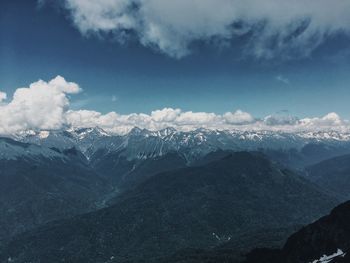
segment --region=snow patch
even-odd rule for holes
[[[40,139],[44,139],[49,138],[47,137],[51,134],[50,133],[49,131],[41,131],[38,136],[39,136]]]
[[[340,249],[338,249],[334,254],[327,256],[328,255],[323,255],[320,259],[316,260],[315,260],[309,263],[328,263],[332,261],[334,259],[338,257],[344,257],[346,253],[345,253]]]

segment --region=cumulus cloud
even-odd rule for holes
[[[333,113],[328,113],[328,114],[321,118],[305,118],[300,121],[301,122],[301,126],[306,127],[329,127],[327,128],[334,127],[345,127],[349,125],[350,124],[346,121],[341,119],[339,115],[337,113],[331,112]]]
[[[151,115],[152,119],[156,121],[157,122],[170,122],[168,123],[175,121],[178,116],[180,115],[181,111],[180,109],[164,108],[165,109],[152,111]]]
[[[322,131],[326,130],[345,131],[350,131],[350,122],[343,119],[336,113],[330,113],[322,117],[307,118],[299,119],[284,112],[267,116],[263,118],[255,118],[250,113],[239,110],[222,114],[203,112],[184,111],[178,108],[165,108],[153,111],[149,114],[143,113],[120,114],[115,112],[110,112],[106,114],[90,110],[71,110],[68,95],[82,91],[77,83],[66,81],[63,77],[58,76],[50,81],[40,80],[31,84],[27,87],[17,89],[9,102],[0,102],[0,135],[13,135],[25,131],[53,130],[65,128],[77,128],[98,127],[115,134],[124,134],[136,127],[152,130],[158,130],[170,127],[183,131],[187,131],[202,128],[217,130],[262,130],[291,132],[300,131]],[[6,98],[5,93],[0,93],[1,101]]]
[[[234,112],[228,112],[223,115],[224,120],[229,124],[241,125],[255,122],[255,118],[250,114],[246,112],[240,111],[242,110],[238,110]]]
[[[316,48],[328,38],[336,34],[349,34],[350,28],[350,2],[345,0],[310,0],[306,2],[302,0],[289,1],[281,0],[181,0],[174,1],[169,0],[63,0],[63,7],[67,9],[75,26],[85,35],[111,35],[119,41],[124,42],[130,37],[136,38],[144,46],[151,47],[169,55],[178,58],[191,53],[191,45],[197,41],[233,43],[242,36],[246,39],[245,52],[259,58],[272,58],[278,56],[293,58],[301,56],[308,56]]]
[[[214,129],[222,127],[223,123],[222,116],[213,113],[197,112],[187,111],[189,112],[184,112],[179,109],[163,108],[165,109],[152,111],[150,115],[142,113],[135,113],[123,115],[113,112],[104,115],[98,112],[82,110],[78,111],[67,111],[67,122],[74,127],[93,127],[97,126],[111,132],[119,134],[128,132],[130,130],[135,127],[144,128],[151,130],[160,130],[169,127],[173,127],[179,130],[187,131],[202,127]]]
[[[79,92],[80,90],[79,86],[75,83],[66,81],[63,77],[57,75],[57,77],[48,82],[42,80],[32,83],[29,87],[19,88],[15,91],[12,99],[9,103],[0,105],[0,134],[9,134],[21,131],[28,130],[59,129],[65,124],[65,113],[68,109],[69,105],[67,94],[74,94]]]

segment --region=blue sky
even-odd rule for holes
[[[175,58],[163,51],[145,46],[135,39],[127,40],[122,44],[115,39],[120,35],[107,34],[98,36],[93,34],[83,35],[72,21],[69,10],[60,8],[49,2],[40,7],[35,0],[5,0],[0,2],[0,90],[4,91],[10,96],[18,87],[27,86],[38,79],[49,80],[58,75],[64,76],[67,80],[79,83],[84,92],[71,97],[71,108],[95,110],[104,113],[115,111],[119,113],[146,112],[167,107],[180,108],[186,111],[200,111],[222,113],[239,109],[250,112],[255,116],[261,117],[285,110],[298,117],[313,116],[322,116],[329,112],[336,112],[345,118],[350,118],[349,103],[350,96],[349,81],[350,59],[349,38],[345,35],[335,35],[325,40],[306,57],[287,59],[279,56],[272,58],[261,58],[243,55],[244,37],[236,39],[227,45],[195,41],[191,45],[191,53],[181,58]]]

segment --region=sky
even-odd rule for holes
[[[86,110],[106,116],[111,112],[121,116],[152,116],[152,112],[166,109],[213,114],[223,119],[226,113],[247,113],[243,122],[232,121],[239,125],[265,119],[269,116],[281,118],[289,125],[289,120],[317,118],[321,119],[329,113],[337,113],[337,118],[350,119],[349,103],[350,95],[349,83],[350,77],[350,2],[342,0],[329,1],[325,0],[296,1],[268,0],[264,1],[252,0],[180,0],[175,2],[166,0],[64,0],[60,1],[44,0],[1,0],[0,8],[0,114],[3,130],[9,132],[25,129],[58,128],[67,123],[67,112]],[[53,116],[46,116],[33,123],[28,115],[17,117],[26,124],[24,128],[4,120],[22,109],[17,105],[41,103],[42,93],[34,93],[37,99],[20,103],[19,96],[13,97],[19,89],[41,80],[51,87],[50,80],[57,80],[56,76],[62,76],[61,82],[73,82],[80,88],[72,92],[58,87],[65,101],[52,111],[57,111],[60,119],[53,126],[46,123]],[[94,124],[89,116],[85,123]],[[138,123],[134,120],[128,127]],[[156,127],[152,124],[144,127]]]

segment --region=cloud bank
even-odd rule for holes
[[[18,88],[8,102],[3,101],[7,97],[5,93],[0,92],[0,135],[12,135],[26,131],[53,130],[71,128],[99,127],[111,133],[118,134],[128,133],[134,126],[151,130],[159,130],[170,126],[182,131],[187,131],[202,128],[218,130],[261,130],[290,132],[307,131],[323,131],[327,130],[338,131],[350,131],[350,122],[342,119],[335,113],[330,113],[322,117],[305,118],[301,119],[290,115],[281,113],[260,118],[253,117],[250,113],[238,110],[221,114],[202,112],[183,111],[179,109],[167,108],[153,111],[149,114],[142,113],[120,114],[113,112],[105,114],[96,111],[86,110],[71,110],[68,96],[82,91],[77,83],[66,81],[63,77],[59,76],[47,82],[40,80],[29,85],[30,87]]]
[[[278,0],[155,0],[64,0],[63,8],[67,9],[75,26],[85,35],[111,36],[121,42],[127,41],[131,38],[136,38],[141,44],[172,56],[178,58],[188,55],[191,51],[191,46],[198,41],[231,44],[244,37],[245,41],[244,49],[245,53],[260,58],[268,59],[276,57],[283,57],[292,58],[311,55],[309,54],[328,38],[338,34],[348,35],[350,31],[350,1],[344,0],[296,0],[292,1]]]

